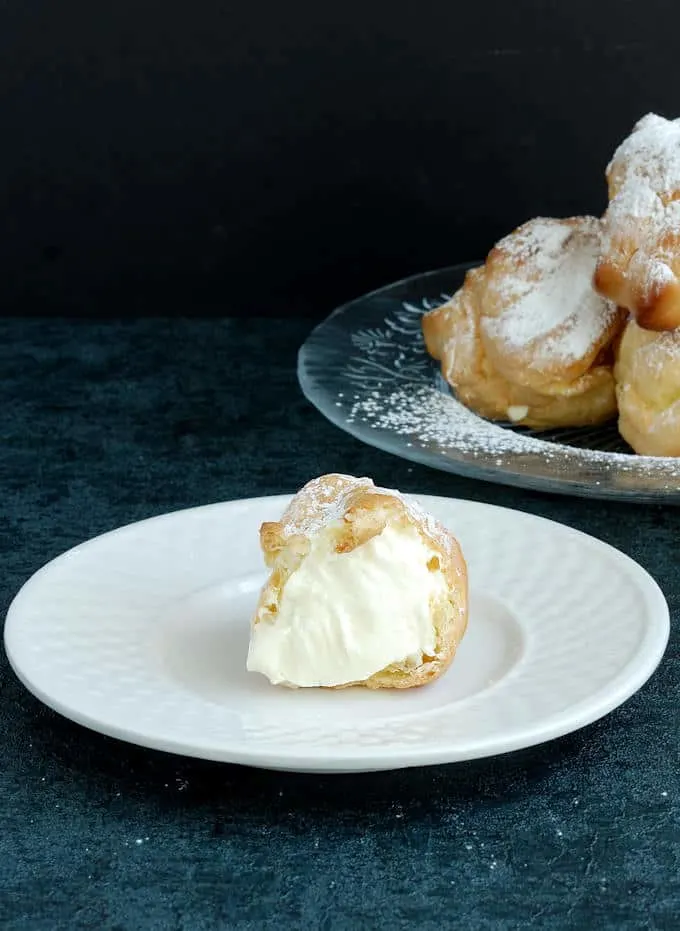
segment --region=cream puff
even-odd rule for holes
[[[484,265],[469,271],[462,287],[449,302],[423,316],[422,326],[425,343],[430,354],[441,363],[442,374],[464,404],[489,419],[508,421],[540,429],[598,424],[613,418],[617,414],[613,373],[613,344],[625,320],[614,304],[596,294],[591,283],[600,247],[600,221],[587,216],[561,220],[541,218],[531,220],[500,241],[489,254]]]
[[[263,588],[252,623],[247,669],[265,675],[272,684],[293,687],[343,688],[354,685],[374,689],[415,687],[437,679],[449,666],[466,629],[468,612],[467,571],[461,548],[451,532],[397,492],[376,487],[370,479],[332,474],[313,479],[298,492],[278,522],[264,523],[260,531],[261,546],[270,575]]]
[[[641,327],[660,331],[673,330],[680,325],[680,119],[669,120],[654,114],[649,114],[638,121],[630,135],[620,144],[607,168],[609,204],[603,219],[605,231],[603,246],[594,277],[595,285],[600,294],[630,311]]]

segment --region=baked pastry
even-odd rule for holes
[[[667,120],[655,114],[648,114],[636,124],[631,134],[617,149],[607,169],[610,202],[604,217],[605,236],[594,279],[598,292],[630,311],[641,327],[654,330],[672,330],[680,325],[680,120]]]
[[[680,329],[669,332],[651,332],[631,321],[626,328],[619,346],[615,370],[619,411],[619,431],[636,452],[644,455],[680,457]]]
[[[531,220],[500,241],[490,253],[484,265],[469,271],[462,287],[449,302],[423,316],[422,327],[428,353],[441,362],[442,374],[464,404],[488,418],[541,428],[598,424],[616,416],[616,405],[613,375],[613,343],[624,322],[615,305],[597,295],[591,283],[600,247],[601,228],[598,219],[583,217],[561,220],[540,218]]]
[[[467,626],[467,569],[459,544],[450,532],[396,492],[376,487],[370,479],[333,474],[311,480],[293,499],[279,522],[263,524],[260,531],[261,546],[271,574],[261,594],[252,624],[247,669],[264,674],[274,684],[296,687],[345,687],[358,684],[372,689],[417,687],[438,678],[448,667]]]

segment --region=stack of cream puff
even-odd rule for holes
[[[461,288],[448,303],[423,316],[423,333],[428,352],[441,363],[442,373],[463,403],[487,418],[541,429],[599,424],[618,416],[620,433],[637,453],[654,456],[680,456],[680,123],[651,114],[639,121],[630,136],[618,147],[607,169],[609,204],[603,218],[534,219],[515,230],[493,248],[483,265],[469,271]]]

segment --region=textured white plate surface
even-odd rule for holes
[[[637,690],[649,677],[662,657],[669,634],[669,609],[655,581],[633,561],[607,545],[561,525],[526,514],[472,502],[414,496],[458,535],[468,560],[471,583],[471,613],[468,631],[449,673],[431,686],[402,692],[287,690],[270,686],[263,677],[245,671],[250,616],[264,575],[257,541],[261,521],[277,519],[289,499],[280,497],[238,501],[174,513],[122,528],[73,549],[46,566],[27,582],[10,607],[5,627],[5,645],[12,666],[25,685],[46,704],[71,719],[103,733],[149,747],[203,758],[300,771],[365,771],[466,760],[522,748],[568,733],[606,714]]]

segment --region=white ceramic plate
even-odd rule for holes
[[[84,544],[51,562],[26,583],[10,607],[5,628],[5,647],[16,674],[39,699],[65,716],[94,730],[145,746],[203,758],[288,770],[330,772],[375,770],[467,760],[526,747],[565,734],[606,714],[637,690],[660,662],[669,634],[669,613],[664,597],[651,577],[632,560],[597,540],[542,518],[472,502],[417,496],[417,500],[458,534],[470,567],[471,613],[468,631],[450,671],[432,686],[399,692],[284,690],[245,670],[250,615],[264,576],[257,538],[260,522],[278,517],[289,499],[280,497],[238,501],[174,513],[125,527]]]

